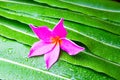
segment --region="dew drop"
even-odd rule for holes
[[[82,72],[85,74],[88,72],[86,70]]]
[[[29,33],[29,31],[27,30],[24,32]]]
[[[34,14],[34,17],[37,17],[38,15],[39,14]]]
[[[111,61],[111,58],[108,58],[109,61]]]
[[[71,80],[76,80],[72,75]]]
[[[8,53],[12,53],[13,52],[13,48],[9,48],[8,51]]]
[[[71,68],[69,68],[70,71],[75,71]]]
[[[26,58],[25,61],[28,61],[28,58]]]
[[[4,38],[2,41],[5,42],[8,40]]]

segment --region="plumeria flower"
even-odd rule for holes
[[[70,40],[66,38],[67,32],[65,28],[64,29],[63,21],[63,17],[54,28],[55,29],[51,30],[46,26],[36,27],[31,24],[30,23],[30,27],[33,31],[38,37],[41,40],[39,41],[34,44],[33,45],[31,49],[30,48],[30,52],[28,56],[28,57],[39,56],[44,54],[44,59],[46,63],[46,68],[48,69],[58,60],[60,53],[60,48],[64,51],[65,51],[70,55],[75,55],[84,50],[84,48],[80,46],[79,46]]]

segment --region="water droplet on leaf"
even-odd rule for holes
[[[38,15],[39,14],[34,14],[34,17],[37,17]]]
[[[71,80],[76,80],[73,75],[71,78]]]
[[[2,41],[5,42],[8,40],[4,38]]]
[[[9,48],[8,51],[8,53],[12,53],[13,52],[13,48]]]
[[[26,58],[25,61],[28,61],[28,58]]]
[[[26,33],[29,33],[28,29],[27,31],[26,29]]]
[[[70,71],[75,71],[71,68],[69,68]]]

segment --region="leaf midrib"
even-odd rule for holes
[[[85,34],[78,32],[77,30],[66,27],[68,29],[77,33],[89,38],[95,40],[97,42],[99,42],[108,46],[118,49],[120,49],[120,47],[118,47],[114,45],[109,44],[98,40]]]
[[[106,59],[100,57],[96,55],[91,54],[88,52],[84,51],[85,54],[89,55],[98,59],[102,61],[104,61],[113,65],[115,65],[119,67],[120,67],[120,64],[115,63],[111,61],[109,61]]]
[[[120,13],[120,11],[114,10],[112,10],[108,9],[110,10],[106,9],[98,8],[90,6],[79,4],[73,2],[72,4],[72,2],[68,2],[63,0],[60,0],[60,1],[71,4],[83,7],[92,9],[97,10],[108,12],[114,12],[118,13],[116,12]]]
[[[58,75],[54,74],[44,70],[41,70],[41,69],[30,66],[23,64],[10,60],[3,58],[0,57],[0,61],[8,62],[9,63],[17,65],[23,67],[34,70],[40,72],[50,75],[56,77],[66,80],[70,80],[71,79]]]
[[[54,9],[54,8],[41,5],[28,3],[17,2],[13,1],[7,1],[7,2],[20,4],[21,6],[21,4],[24,5],[30,5],[36,7],[46,8],[47,10],[47,8],[52,9]],[[99,20],[101,19],[96,17],[95,19],[98,20],[105,22],[103,23],[108,23],[114,25],[119,26],[119,25],[105,21],[106,20]],[[58,10],[65,11],[65,12],[69,12],[70,11],[59,9],[55,9]],[[89,15],[82,13],[81,15],[85,16],[89,16]],[[75,14],[77,14],[79,13],[75,11],[74,15]],[[27,13],[22,12],[22,13],[27,14]],[[6,10],[10,10],[12,9],[8,9]],[[3,1],[1,2],[6,2],[4,1]],[[14,11],[13,9],[12,11]],[[16,10],[15,12],[17,12]],[[92,17],[91,15],[90,17]],[[2,7],[1,6],[1,8],[2,8]],[[5,9],[5,8],[4,7],[4,9]],[[94,17],[93,16],[93,18],[94,18]]]

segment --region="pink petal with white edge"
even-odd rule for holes
[[[64,19],[62,18],[54,28],[53,30],[53,34],[55,34],[55,36],[60,36],[58,37],[65,38],[67,34],[66,28],[65,30],[63,23]]]
[[[57,44],[52,51],[49,52],[44,55],[44,57],[46,64],[46,68],[48,69],[57,61],[59,57],[60,49],[59,43],[57,43]]]
[[[42,55],[50,51],[54,48],[55,44],[52,44],[46,43],[43,41],[39,41],[34,44],[33,45],[31,49],[30,48],[30,52],[28,56],[29,57]]]
[[[68,39],[62,39],[62,44],[60,45],[61,49],[65,51],[70,55],[75,55],[84,50],[86,48],[79,46],[70,40]]]
[[[29,25],[30,27],[33,31],[38,37],[38,38],[43,40],[47,42],[48,42],[52,41],[50,39],[52,35],[52,34],[51,30],[47,27],[46,26],[36,27],[31,24]]]

